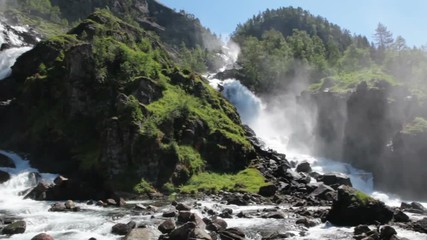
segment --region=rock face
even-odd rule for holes
[[[303,105],[312,107],[312,112],[316,112],[316,124],[314,128],[315,154],[333,159],[342,159],[357,167],[373,173],[376,188],[389,192],[393,192],[412,199],[427,199],[427,194],[422,183],[427,171],[423,166],[427,139],[426,129],[414,127],[425,125],[422,120],[426,115],[424,103],[420,102],[411,94],[409,90],[403,87],[392,86],[385,81],[377,80],[372,87],[363,82],[355,87],[354,91],[343,93],[336,93],[328,91],[327,86],[318,92],[304,92],[298,101]],[[306,131],[305,136],[311,136],[312,132]]]
[[[344,185],[338,188],[338,195],[337,200],[334,201],[331,209],[326,218],[328,221],[335,225],[342,226],[356,226],[360,224],[374,224],[378,223],[385,224],[392,220],[393,216],[393,211],[382,202],[374,199],[359,191],[350,187]]]
[[[17,234],[24,233],[26,229],[26,222],[24,221],[17,221],[15,222],[10,224],[4,227],[2,231],[2,234],[8,235],[12,235]]]
[[[16,167],[13,161],[8,157],[6,155],[0,154],[0,167],[16,168],[14,167]]]
[[[253,145],[248,139],[235,108],[199,76],[188,71],[181,71],[174,65],[162,44],[150,33],[127,24],[105,11],[98,11],[66,35],[41,42],[32,50],[21,56],[14,66],[11,79],[16,85],[14,100],[9,106],[0,125],[0,147],[30,153],[32,165],[43,171],[60,173],[71,179],[65,188],[53,188],[46,192],[46,198],[56,200],[57,191],[70,192],[75,189],[89,189],[81,194],[75,193],[67,199],[106,199],[112,195],[113,190],[128,190],[147,191],[144,187],[134,187],[144,179],[155,187],[160,187],[167,182],[179,185],[186,181],[196,172],[201,170],[218,171],[238,171],[247,166],[249,161],[258,157]],[[20,116],[29,116],[23,121],[12,121]],[[138,46],[151,46],[144,49]]]
[[[1,184],[9,180],[10,178],[10,174],[4,171],[1,171],[0,169],[0,184]]]
[[[32,238],[31,240],[53,240],[55,239],[51,236],[45,233],[41,233],[37,235]]]

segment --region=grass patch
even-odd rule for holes
[[[189,146],[183,146],[175,145],[175,150],[177,154],[179,162],[183,163],[183,164],[189,168],[191,173],[197,173],[203,171],[205,166],[205,163],[202,158],[199,152],[196,151],[193,147]]]
[[[405,134],[413,134],[415,135],[427,132],[427,120],[421,117],[416,117],[413,121],[404,126],[403,130],[401,132]]]
[[[351,72],[346,72],[340,73],[336,75],[324,78],[320,82],[309,85],[309,90],[313,92],[322,91],[326,90],[330,92],[341,93],[345,93],[354,90],[361,82],[365,81],[369,88],[375,88],[379,81],[385,81],[394,86],[398,84],[396,80],[391,76],[385,73],[379,68],[373,68],[369,69],[364,69],[359,71]]]
[[[261,186],[269,185],[265,181],[265,179],[261,173],[257,169],[253,168],[248,168],[242,171],[241,171],[236,174],[226,174],[210,173],[206,172],[202,173],[192,176],[186,185],[180,187],[180,191],[184,193],[188,193],[202,191],[212,191],[226,190],[228,191],[233,190],[251,192],[256,193]]]
[[[133,189],[136,193],[140,194],[147,193],[155,192],[156,191],[154,187],[144,179],[141,179],[139,183],[135,185]]]

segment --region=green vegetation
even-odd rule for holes
[[[148,193],[156,192],[156,191],[151,184],[146,181],[145,179],[141,179],[141,181],[136,185],[135,186],[133,190],[137,193],[139,194]]]
[[[373,202],[375,202],[379,201],[362,192],[356,189],[354,189],[352,195],[353,193],[354,198],[353,200],[359,204],[364,205],[366,205]]]
[[[416,117],[413,121],[404,126],[403,130],[401,132],[405,134],[409,134],[414,135],[425,133],[427,132],[427,120],[421,117]]]
[[[375,87],[377,81],[386,81],[393,85],[406,86],[415,96],[424,101],[427,97],[427,85],[423,80],[427,74],[427,55],[425,49],[407,46],[403,37],[399,36],[394,38],[392,34],[383,24],[379,23],[374,35],[376,43],[369,43],[366,37],[358,35],[351,35],[348,30],[344,30],[321,17],[312,15],[308,12],[301,9],[289,7],[275,10],[268,10],[254,17],[238,27],[233,35],[233,39],[242,47],[238,62],[243,68],[239,70],[244,77],[241,81],[251,89],[260,93],[268,93],[285,90],[296,84],[308,86],[311,91],[329,91],[342,93],[354,90],[356,86],[362,82],[368,83],[368,87]]]
[[[14,138],[1,137],[13,145],[25,142],[22,146],[31,146],[30,152],[57,166],[69,166],[66,171],[76,171],[80,174],[95,175],[101,178],[100,182],[119,190],[146,193],[158,189],[170,193],[175,192],[180,185],[185,183],[193,176],[202,174],[206,171],[224,173],[229,182],[239,183],[239,189],[258,190],[254,187],[264,180],[252,170],[244,171],[236,175],[228,174],[244,170],[257,156],[253,147],[247,138],[235,108],[196,73],[181,68],[175,64],[158,36],[127,23],[116,17],[109,10],[98,10],[66,34],[55,36],[41,42],[17,62],[14,76],[19,86],[17,97],[21,113],[26,116],[25,128],[17,130]],[[48,151],[49,146],[59,152]]]
[[[253,168],[248,168],[236,174],[226,174],[210,173],[206,172],[195,175],[189,180],[187,184],[179,188],[181,192],[187,193],[203,191],[213,191],[215,192],[220,190],[235,191],[243,191],[256,193],[261,186],[267,185],[263,176],[257,169]]]

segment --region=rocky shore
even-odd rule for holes
[[[35,187],[21,193],[23,197],[41,201],[56,200],[50,207],[49,212],[67,212],[71,214],[84,211],[93,206],[114,210],[120,210],[120,214],[111,216],[111,220],[116,223],[111,228],[112,234],[125,239],[274,239],[293,239],[310,235],[311,229],[324,225],[326,221],[335,226],[355,227],[352,234],[336,239],[347,239],[351,237],[355,239],[407,239],[399,235],[400,230],[427,233],[427,211],[419,202],[404,203],[398,208],[389,207],[382,203],[351,187],[351,180],[343,174],[335,173],[320,174],[312,171],[309,163],[305,162],[297,164],[288,162],[284,155],[270,150],[266,150],[258,143],[258,150],[268,159],[254,164],[265,176],[270,184],[260,188],[258,193],[232,192],[202,192],[191,194],[174,195],[178,202],[160,194],[147,196],[125,196],[131,199],[127,202],[123,198],[97,199],[85,201],[72,201],[70,193],[79,194],[83,189],[74,180],[59,176],[49,185],[36,173],[28,175],[34,179]],[[1,233],[6,236],[24,233],[26,229],[25,218],[10,216],[0,213]],[[265,220],[276,221],[270,226],[266,224],[258,228],[251,224],[246,225],[244,221],[262,221]],[[12,162],[2,155],[1,169],[13,169]],[[124,222],[126,214],[135,217],[146,216],[145,220]],[[54,239],[50,235],[41,232],[31,239]],[[243,227],[234,227],[241,220]],[[1,172],[8,175],[7,170]],[[147,200],[141,203],[141,199]]]

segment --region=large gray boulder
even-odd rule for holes
[[[338,195],[327,215],[326,219],[334,225],[343,226],[356,226],[360,224],[379,224],[377,223],[385,224],[391,221],[394,215],[393,211],[382,202],[371,197],[349,186],[342,185],[338,189]]]

